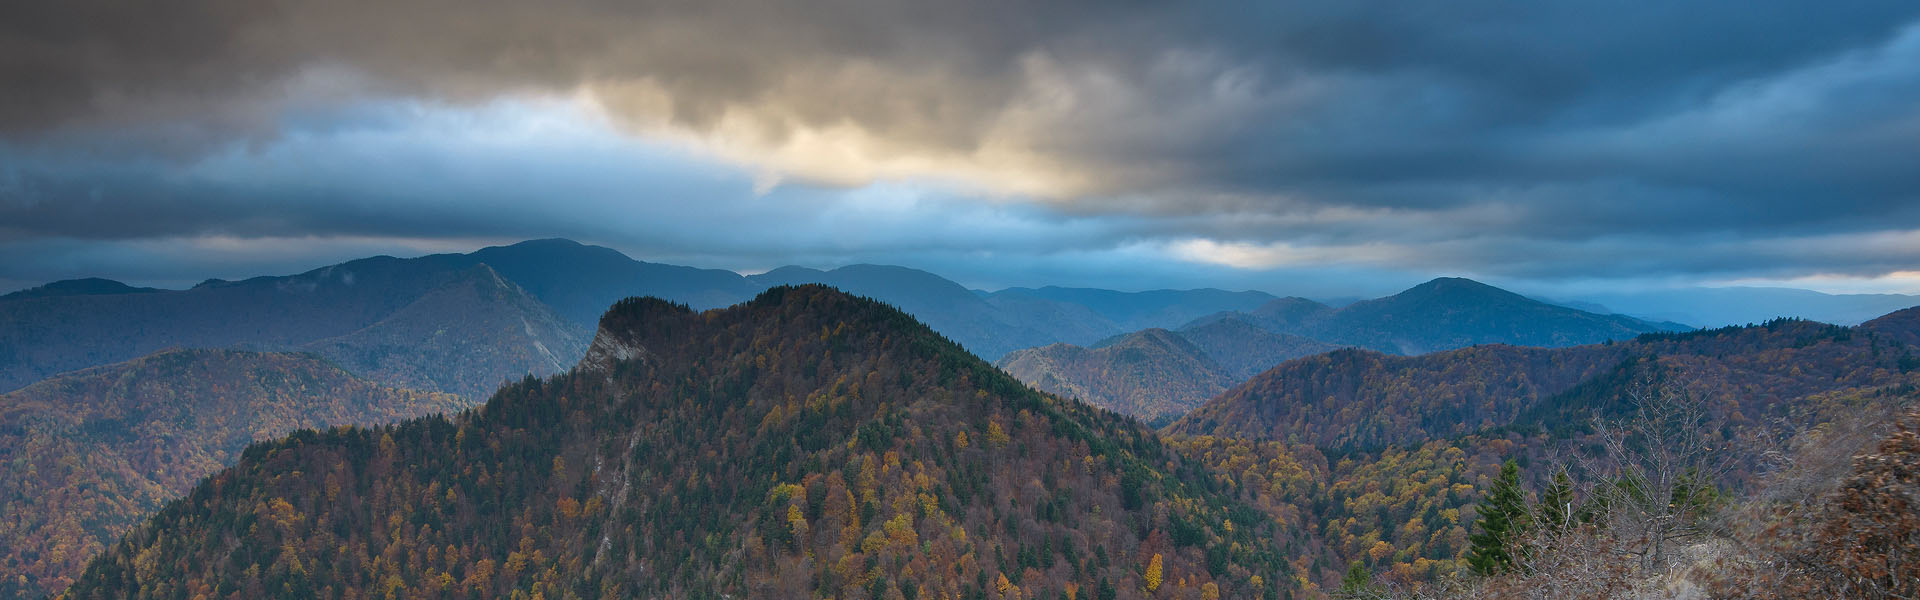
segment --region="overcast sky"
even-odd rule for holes
[[[560,236],[614,247],[642,260],[756,271],[787,264],[893,263],[929,269],[974,287],[1061,284],[1131,289],[1210,286],[1326,296],[1381,294],[1438,275],[1461,275],[1544,293],[1695,285],[1788,284],[1832,291],[1920,291],[1920,2],[1623,1],[892,2],[336,0],[331,2],[30,0],[0,4],[0,290],[89,275],[178,287],[206,278],[288,273],[369,254],[413,255]]]

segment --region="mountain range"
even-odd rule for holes
[[[1181,597],[1273,598],[1291,594],[1296,582],[1275,545],[1290,535],[1220,488],[1196,463],[1166,448],[1152,432],[1110,413],[1036,393],[893,308],[818,286],[781,287],[730,309],[701,313],[658,299],[624,300],[606,313],[585,360],[569,373],[506,387],[477,411],[383,427],[307,432],[247,449],[238,464],[203,482],[96,559],[62,598],[120,598],[159,594],[265,597],[372,596],[791,598],[799,592],[854,598],[1139,598],[1152,593]]]
[[[1532,301],[1464,280],[1439,280],[1395,296],[1334,309],[1304,300],[1208,289],[1134,292],[1065,288],[1017,288],[982,294],[928,272],[893,266],[853,265],[827,271],[790,266],[754,275],[636,261],[610,249],[560,240],[538,240],[462,253],[408,258],[372,257],[292,275],[232,281],[211,280],[184,291],[136,288],[100,279],[64,281],[0,297],[0,390],[13,389],[61,372],[120,361],[172,347],[316,351],[382,383],[483,398],[498,384],[525,374],[550,375],[577,359],[590,329],[606,306],[628,296],[654,296],[705,309],[735,304],[771,286],[822,283],[894,304],[984,358],[995,359],[1015,350],[1057,343],[1084,345],[1144,328],[1171,328],[1235,313],[1274,332],[1405,353],[1491,342],[1563,345],[1624,336],[1661,327],[1618,316],[1600,316]],[[487,356],[466,356],[461,349],[482,347]],[[434,365],[432,377],[421,366]]]
[[[1158,433],[1115,413],[1031,390],[898,309],[828,288],[778,286],[741,305],[701,312],[661,299],[625,299],[604,313],[581,361],[562,374],[510,384],[476,410],[383,426],[307,431],[253,447],[97,556],[81,575],[42,565],[52,576],[76,577],[62,597],[363,595],[781,597],[801,588],[848,597],[1147,597],[1318,597],[1356,560],[1400,581],[1417,582],[1462,569],[1475,502],[1506,458],[1537,460],[1592,442],[1588,418],[1623,413],[1637,382],[1660,381],[1710,400],[1727,420],[1726,439],[1751,441],[1773,420],[1816,423],[1875,407],[1912,405],[1920,377],[1920,310],[1897,312],[1852,329],[1791,319],[1708,331],[1648,333],[1626,340],[1555,349],[1485,344],[1409,357],[1350,347],[1288,360],[1221,394]],[[1178,330],[1151,329],[1090,344],[1088,351],[1159,348],[1220,372],[1258,368],[1210,354],[1254,334],[1280,337],[1236,315],[1215,315]],[[229,394],[219,384],[175,398]],[[149,431],[123,418],[101,428]],[[133,406],[156,391],[115,400]],[[18,515],[58,514],[26,505]]]
[[[461,254],[441,254],[409,259],[375,256],[288,276],[257,277],[241,281],[210,280],[185,291],[138,288],[102,279],[66,280],[0,297],[0,391],[15,389],[58,373],[131,359],[170,347],[316,351],[380,382],[482,398],[501,382],[527,374],[550,375],[579,357],[588,333],[606,307],[627,296],[654,296],[704,309],[735,305],[774,285],[824,283],[891,303],[931,324],[977,354],[994,358],[1016,349],[1058,342],[1089,343],[1130,330],[1081,304],[1016,293],[983,296],[930,273],[901,267],[856,264],[827,271],[792,266],[756,275],[636,261],[610,249],[563,240],[537,240]],[[1225,306],[1207,299],[1224,291],[1147,291],[1135,305],[1159,308],[1161,320],[1135,315],[1125,321],[1172,327],[1188,315]],[[447,349],[483,347],[486,357],[458,356]],[[434,364],[436,373],[429,377],[420,366]],[[1189,296],[1198,308],[1179,308]],[[436,357],[459,357],[453,365]],[[1134,294],[1107,292],[1124,300]]]
[[[1704,331],[1540,301],[1464,279],[1440,278],[1389,297],[1338,305],[1250,292],[1041,288],[978,292],[924,271],[892,266],[786,267],[755,275],[637,262],[615,251],[561,240],[541,240],[461,254],[363,259],[291,276],[207,282],[187,291],[138,288],[101,279],[61,282],[0,297],[0,382],[20,388],[0,396],[0,469],[6,469],[0,595],[29,597],[71,586],[66,597],[359,595],[775,597],[803,588],[846,597],[1146,597],[1268,597],[1319,596],[1358,559],[1401,582],[1423,581],[1462,569],[1474,504],[1504,459],[1545,460],[1594,441],[1586,423],[1627,410],[1636,385],[1655,380],[1714,402],[1728,443],[1752,444],[1770,422],[1820,423],[1870,407],[1911,406],[1920,378],[1920,306],[1847,327],[1790,319]]]
[[[1504,461],[1513,460],[1526,471],[1527,486],[1540,491],[1556,471],[1593,479],[1609,459],[1601,424],[1616,428],[1661,414],[1640,412],[1658,397],[1701,408],[1695,416],[1657,426],[1693,432],[1722,470],[1715,483],[1725,498],[1747,497],[1757,489],[1781,485],[1750,512],[1726,511],[1763,522],[1784,495],[1797,494],[1807,503],[1844,474],[1861,441],[1892,433],[1891,419],[1920,405],[1920,349],[1902,335],[1913,332],[1920,311],[1908,310],[1853,328],[1792,319],[1695,332],[1646,334],[1630,341],[1556,349],[1485,345],[1409,357],[1350,348],[1289,361],[1207,402],[1161,431],[1170,443],[1222,473],[1234,473],[1267,515],[1322,525],[1311,542],[1325,550],[1310,568],[1323,581],[1338,580],[1349,561],[1361,561],[1383,581],[1406,587],[1466,570],[1471,518]],[[1780,482],[1796,469],[1811,469],[1794,481]]]
[[[1305,298],[1276,298],[1244,311],[1218,312],[1198,318],[1176,331],[1150,329],[1106,340],[1089,348],[1059,344],[1017,351],[999,360],[997,365],[1035,387],[1157,422],[1172,419],[1261,372],[1292,359],[1351,346],[1396,354],[1418,354],[1484,344],[1510,344],[1540,347],[1564,347],[1631,338],[1642,333],[1685,330],[1685,326],[1671,323],[1650,323],[1619,315],[1601,315],[1539,301],[1466,279],[1439,278],[1386,298],[1356,302],[1337,309]]]
[[[1342,350],[1285,363],[1219,396],[1167,427],[1170,434],[1292,440],[1330,448],[1406,445],[1504,427],[1577,427],[1593,415],[1624,403],[1623,390],[1639,380],[1672,381],[1689,393],[1713,398],[1751,422],[1779,415],[1775,410],[1820,395],[1920,384],[1920,350],[1908,339],[1914,319],[1909,311],[1854,328],[1783,318],[1760,325],[1644,335],[1625,342],[1558,348],[1487,345],[1416,356],[1397,356],[1359,349]]]

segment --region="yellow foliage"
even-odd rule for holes
[[[1394,550],[1392,545],[1384,541],[1376,541],[1368,550],[1368,554],[1375,562],[1380,561],[1392,555]]]
[[[1010,438],[997,420],[989,422],[987,434],[988,443],[996,447],[1003,447],[1010,443]]]
[[[1157,553],[1152,556],[1143,575],[1146,591],[1151,592],[1157,591],[1162,582],[1163,576],[1163,571],[1162,556]]]
[[[797,505],[789,505],[786,516],[786,521],[791,533],[797,538],[802,538],[807,533],[808,525],[801,511]]]

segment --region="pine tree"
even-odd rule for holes
[[[1528,528],[1529,522],[1527,507],[1519,482],[1519,469],[1516,461],[1509,459],[1502,467],[1500,474],[1479,507],[1479,518],[1475,526],[1480,532],[1470,536],[1469,564],[1474,572],[1483,575],[1490,575],[1512,570],[1515,563],[1510,550]]]
[[[1551,483],[1541,495],[1537,510],[1539,524],[1546,530],[1558,532],[1566,529],[1576,517],[1571,481],[1566,471],[1562,470],[1555,473]]]
[[[1371,586],[1372,573],[1358,560],[1352,562],[1340,585],[1339,594],[1344,597],[1350,597],[1359,595],[1367,590]]]

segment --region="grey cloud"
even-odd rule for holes
[[[1904,247],[1803,242],[1920,229],[1920,70],[1920,6],[1905,0],[1848,3],[1715,1],[1626,3],[1581,1],[1404,3],[1375,0],[1144,2],[893,2],[874,0],[699,2],[364,0],[329,2],[27,2],[0,4],[0,159],[0,238],[136,239],[184,235],[486,237],[556,234],[622,242],[646,253],[720,262],[786,254],[820,259],[958,255],[977,245],[1055,257],[1194,238],[1331,247],[1383,242],[1409,248],[1391,268],[1465,270],[1510,277],[1622,276],[1633,268],[1670,273],[1879,273],[1913,263]],[[692,135],[714,144],[718,153],[803,177],[762,202],[736,172],[723,184],[673,171],[531,161],[550,175],[448,146],[439,173],[325,171],[325,147],[281,158],[307,161],[265,178],[207,179],[206,157],[258,153],[269,167],[290,134],[365,127],[340,113],[374,99],[413,98],[481,108],[499,97],[581,94],[596,99],[633,131]],[[865,235],[835,235],[857,223],[847,189],[815,186],[887,175],[959,174],[977,184],[1051,196],[1020,208],[957,195]],[[714,225],[676,228],[601,213],[636,198],[710,197],[709,215],[651,207],[648,216]],[[826,133],[867,166],[838,174],[806,161],[820,153],[785,145]],[[722,219],[808,224],[828,234],[712,235]],[[526,174],[527,185],[508,185],[474,170]],[[960,234],[956,222],[988,233]]]

